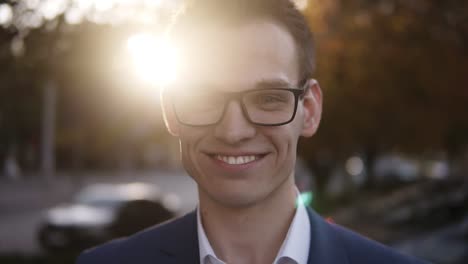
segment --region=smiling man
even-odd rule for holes
[[[310,137],[315,134],[320,123],[322,107],[322,93],[317,81],[312,78],[314,61],[312,36],[304,18],[289,0],[196,0],[190,2],[173,26],[172,33],[184,54],[185,66],[180,73],[178,82],[162,91],[162,100],[165,119],[169,132],[179,139],[183,166],[198,185],[199,205],[195,211],[183,217],[144,231],[125,239],[112,242],[88,251],[80,256],[78,263],[200,263],[205,264],[238,263],[267,264],[388,263],[423,263],[415,259],[401,255],[384,246],[325,221],[311,209],[298,202],[298,190],[293,179],[297,146],[299,137]]]

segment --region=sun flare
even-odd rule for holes
[[[176,49],[167,39],[149,34],[145,33],[140,33],[129,37],[127,43],[127,47],[131,57],[136,74],[143,80],[155,85],[165,85],[172,82],[176,79],[178,59]]]

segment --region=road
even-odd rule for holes
[[[44,209],[62,203],[69,201],[78,190],[89,184],[98,182],[103,183],[132,182],[138,181],[155,183],[166,193],[176,193],[181,199],[181,212],[187,212],[193,209],[197,203],[197,195],[195,182],[182,171],[152,171],[146,172],[104,173],[93,172],[80,174],[59,173],[54,180],[46,182],[38,176],[30,176],[26,179],[14,181],[8,181],[0,177],[0,255],[7,254],[36,255],[42,252],[36,240],[36,230],[41,221]]]
[[[393,244],[391,245],[401,252],[419,257],[427,260],[432,263],[443,264],[466,264],[468,256],[468,241],[466,235],[462,227],[464,223],[468,223],[468,214],[466,219],[458,223],[452,224],[434,231],[431,231],[413,238]]]

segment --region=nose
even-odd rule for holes
[[[233,100],[228,102],[223,116],[219,123],[215,127],[215,137],[226,143],[231,145],[235,145],[244,142],[249,139],[255,136],[256,130],[253,124],[251,124],[245,115],[241,106],[238,101]]]

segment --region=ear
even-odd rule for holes
[[[321,118],[322,110],[322,92],[320,87],[318,83],[315,79],[310,79],[308,82],[308,88],[301,102],[303,106],[303,126],[301,136],[308,137],[313,136],[316,132],[319,126]]]
[[[161,89],[160,98],[161,105],[164,121],[167,129],[170,134],[174,136],[178,136],[179,134],[179,124],[175,115],[174,109],[173,108],[171,94],[164,88]]]

